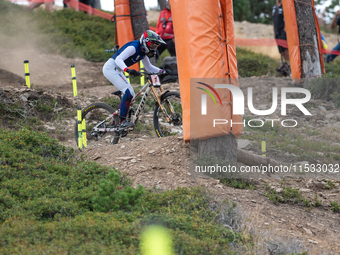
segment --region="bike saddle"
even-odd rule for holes
[[[120,91],[116,91],[114,92],[110,93],[117,96],[120,97],[121,97],[122,92]]]

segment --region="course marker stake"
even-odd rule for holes
[[[265,138],[262,138],[262,144],[261,142],[262,152],[262,156],[265,157],[266,157],[266,142]]]
[[[26,84],[29,89],[30,87],[30,80],[29,65],[29,61],[27,60],[24,61],[25,72]]]

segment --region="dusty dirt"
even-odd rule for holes
[[[103,141],[100,146],[89,148],[81,152],[91,159],[101,164],[115,167],[132,178],[135,186],[141,184],[147,187],[163,190],[175,189],[179,187],[192,187],[200,185],[212,191],[220,198],[236,202],[239,209],[245,216],[245,221],[260,233],[270,233],[269,237],[262,237],[264,242],[275,242],[275,240],[294,240],[294,242],[301,243],[310,250],[310,254],[340,254],[340,214],[330,211],[330,201],[340,202],[340,195],[339,178],[327,178],[335,183],[335,187],[327,190],[324,179],[298,178],[289,178],[284,180],[278,176],[270,179],[265,175],[252,181],[257,190],[236,189],[223,185],[217,180],[209,177],[199,178],[189,169],[190,163],[190,155],[189,144],[185,144],[180,136],[158,139],[152,134],[130,134],[117,145],[112,146]],[[59,92],[75,105],[80,103],[83,108],[93,100],[99,101],[115,90],[103,76],[101,70],[103,63],[93,63],[80,59],[68,59],[61,56],[43,54],[35,49],[14,52],[7,49],[0,48],[1,59],[0,68],[6,71],[0,71],[0,84],[3,89],[24,90],[24,71],[23,60],[30,59],[31,82],[35,88],[42,88],[55,97]],[[320,108],[312,108],[313,118],[305,118],[297,114],[293,115],[304,125],[315,123],[314,128],[319,130],[321,135],[312,137],[331,143],[339,143],[339,132],[340,111],[330,104],[324,101],[315,101],[314,103],[323,107],[327,112]],[[273,204],[264,194],[264,182],[274,189],[279,189],[282,181],[285,186],[299,189],[305,197],[312,201],[316,193],[322,205],[311,209],[301,204]],[[255,107],[270,107],[270,87],[278,87],[291,86],[289,78],[264,77],[240,79],[240,86],[244,91],[248,87],[253,87],[256,95]],[[50,127],[54,126],[61,130],[57,136],[63,135],[62,141],[65,145],[75,147],[73,136],[74,118],[70,117],[59,123],[45,123]],[[272,150],[268,146],[268,156],[282,163],[297,163],[297,159]],[[76,67],[79,95],[77,99],[72,98],[72,87],[70,67],[73,63]],[[260,155],[259,145],[250,145],[247,150]],[[178,84],[168,84],[165,89],[178,90]],[[323,134],[333,128],[337,130],[332,137]],[[326,113],[333,113],[332,118],[326,118]],[[239,30],[246,31],[249,25],[245,24],[244,28]],[[267,37],[268,28],[263,32],[263,36]],[[46,131],[55,134],[55,128]],[[66,133],[70,135],[65,139]],[[294,114],[293,109],[289,114]]]

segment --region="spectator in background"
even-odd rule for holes
[[[63,0],[64,8],[72,9],[76,11],[79,11],[78,2],[78,0]]]
[[[46,11],[51,12],[53,12],[53,6],[54,0],[42,0],[38,2],[30,0],[29,1],[29,5],[28,3],[27,8],[30,12],[31,11],[36,8],[40,6],[40,5],[44,3],[45,5],[45,7]]]
[[[90,14],[88,15],[92,15],[92,10],[91,3],[92,5],[92,0],[79,0],[79,4],[80,3],[84,4],[88,6],[84,12]]]
[[[282,4],[282,0],[276,0],[276,4],[273,8],[272,14],[274,26],[274,31],[275,39],[286,40],[287,40],[286,34],[284,17]],[[278,48],[280,55],[281,53],[282,66],[275,69],[278,71],[278,72],[287,77],[290,73],[290,67],[288,63],[289,59],[289,54],[288,49],[278,44]],[[283,60],[284,58],[285,62]]]
[[[64,8],[73,9],[77,11],[82,10],[90,15],[92,15],[92,2],[95,2],[91,0],[63,0]],[[80,3],[82,4],[79,4]]]
[[[329,63],[333,61],[338,55],[340,52],[340,43],[338,43],[333,49],[331,53],[327,55],[327,63]],[[331,24],[331,28],[334,29],[337,25],[340,26],[340,14],[340,10],[338,10],[335,15],[333,19]],[[338,32],[340,33],[340,27]]]
[[[175,45],[175,41],[173,27],[172,17],[171,13],[171,9],[169,1],[166,2],[166,7],[161,12],[157,22],[157,28],[156,33],[160,35],[162,39],[166,42],[166,45],[160,45],[157,50],[156,59],[158,59],[161,54],[162,54],[164,50],[168,49],[169,52],[171,56],[176,56]]]

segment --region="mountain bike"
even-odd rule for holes
[[[100,142],[105,142],[109,139],[112,144],[117,144],[121,137],[125,137],[128,133],[136,128],[138,120],[143,109],[148,96],[153,95],[154,102],[153,119],[153,125],[157,136],[161,137],[183,133],[182,124],[182,111],[180,95],[177,91],[164,91],[159,80],[159,73],[153,73],[145,71],[139,74],[146,76],[146,83],[139,91],[131,101],[131,106],[127,115],[127,120],[135,124],[135,127],[123,129],[119,127],[119,122],[120,106],[115,110],[113,107],[105,103],[100,102],[91,104],[85,107],[82,111],[82,120],[85,119],[86,127],[87,146],[93,146],[100,145]],[[76,123],[74,132],[76,141],[78,146],[78,124]],[[121,102],[122,96],[122,91],[116,91],[111,93],[112,94],[119,97]],[[142,95],[141,101],[137,105],[137,98]],[[137,106],[135,111],[136,104]]]

